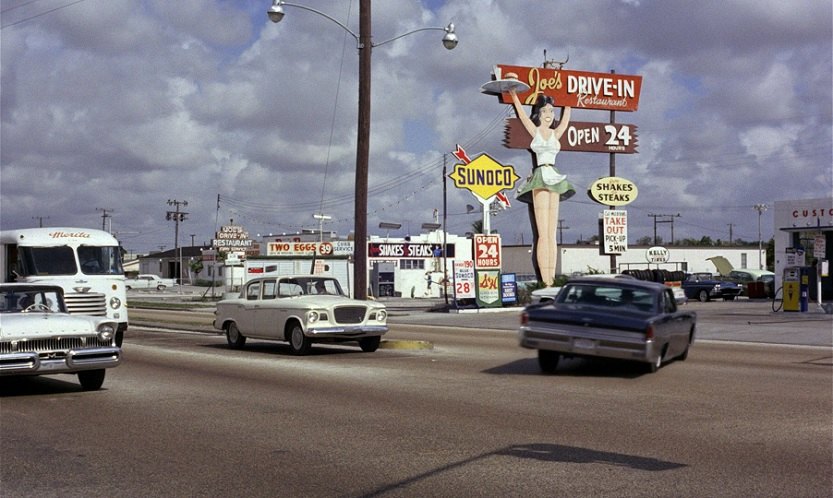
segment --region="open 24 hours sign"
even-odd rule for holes
[[[499,270],[501,267],[501,240],[498,234],[487,235],[483,234],[475,234],[473,239],[474,249],[473,253],[475,257],[474,262],[475,269],[479,270],[490,269],[495,269]]]

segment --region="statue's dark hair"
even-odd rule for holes
[[[555,102],[553,98],[544,94],[540,94],[533,105],[531,110],[530,119],[536,126],[540,126],[540,109],[548,104],[555,107]],[[555,126],[555,121],[554,119],[551,126]]]

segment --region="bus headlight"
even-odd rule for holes
[[[112,309],[117,309],[122,306],[120,305],[122,304],[120,299],[119,298],[114,296],[110,298],[109,304]]]

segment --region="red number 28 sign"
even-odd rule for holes
[[[500,269],[501,265],[501,247],[500,236],[497,234],[491,235],[475,234],[474,239],[475,269]]]

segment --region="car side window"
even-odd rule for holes
[[[303,294],[303,289],[297,282],[293,281],[280,281],[278,287],[278,293],[279,297],[285,297],[298,296]]]
[[[677,311],[676,302],[671,291],[670,290],[666,290],[662,292],[662,307],[665,313],[673,313]]]
[[[258,300],[260,293],[261,282],[253,282],[247,287],[246,298],[248,300]]]
[[[263,282],[263,288],[262,299],[266,300],[271,299],[275,299],[277,294],[276,289],[276,280],[268,280]]]

